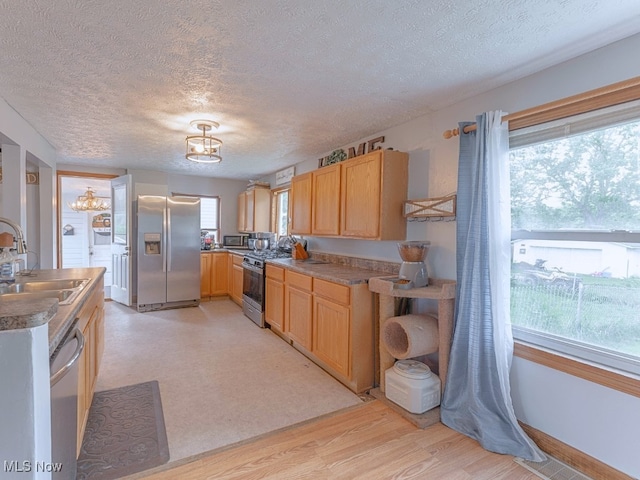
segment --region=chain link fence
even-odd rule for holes
[[[522,283],[516,283],[511,285],[511,318],[512,324],[552,334],[633,355],[640,355],[640,286],[607,285],[606,281],[601,283],[584,283],[579,279],[572,285],[530,285]]]

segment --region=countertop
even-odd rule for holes
[[[31,328],[48,323],[49,347],[49,354],[51,355],[64,337],[78,314],[86,298],[93,292],[99,279],[103,277],[106,269],[102,267],[94,267],[92,268],[78,268],[39,270],[33,271],[34,276],[22,277],[17,281],[42,280],[51,280],[89,278],[90,282],[86,284],[79,296],[70,305],[59,305],[57,299],[24,300],[20,299],[0,300],[0,331]]]
[[[243,255],[251,251],[252,250],[246,249],[241,249],[225,247],[223,248],[219,248],[207,250],[200,250],[201,254],[207,254],[226,253],[224,252],[229,253]]]
[[[367,283],[372,277],[377,277],[390,276],[384,272],[354,267],[337,263],[311,263],[305,260],[296,260],[289,258],[273,259],[266,260],[266,264],[271,264],[289,269],[293,271],[336,283],[351,285],[363,283]]]

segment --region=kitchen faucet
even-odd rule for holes
[[[14,222],[4,217],[0,217],[0,222],[9,225],[14,231],[16,236],[17,250],[17,254],[23,254],[27,253],[27,247],[23,232],[20,226]]]

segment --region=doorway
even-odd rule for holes
[[[58,187],[58,268],[106,267],[104,280],[105,298],[110,298],[110,293],[112,280],[111,261],[111,186],[110,179],[115,175],[91,174],[58,171],[57,175]],[[90,206],[81,206],[83,202],[93,204]],[[87,202],[87,197],[91,197],[92,202]]]

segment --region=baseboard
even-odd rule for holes
[[[530,438],[538,445],[540,449],[552,456],[595,480],[635,480],[635,479],[584,453],[554,438],[543,432],[521,422],[520,425]]]

